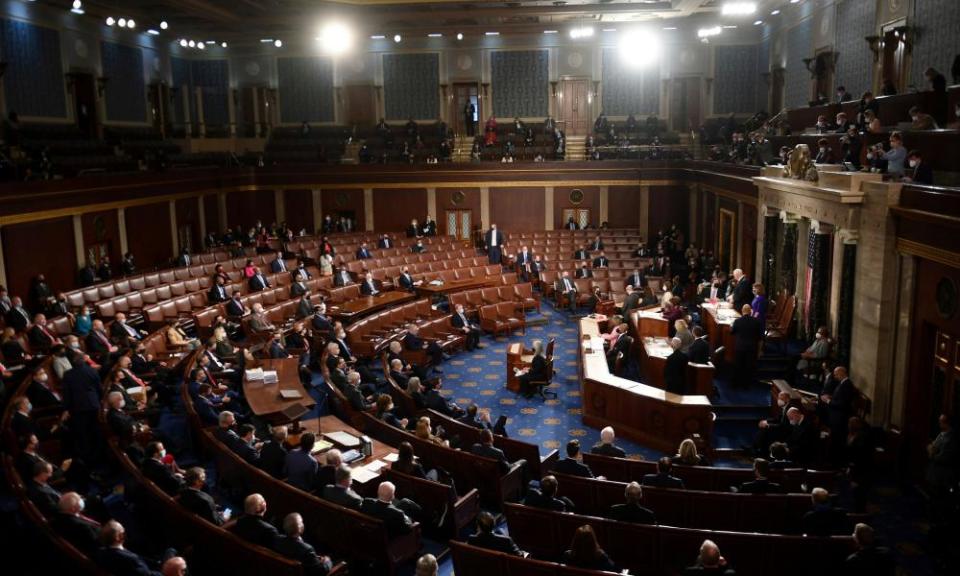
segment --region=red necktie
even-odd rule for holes
[[[123,369],[124,374],[129,378],[135,382],[138,386],[145,387],[145,383],[137,376],[127,369]]]
[[[218,383],[211,372],[210,372],[209,368],[205,366],[204,371],[206,375],[208,380],[213,386],[218,386],[219,384]]]
[[[49,332],[45,326],[41,326],[41,331],[50,339],[51,343],[57,343],[59,339]]]
[[[104,343],[108,348],[112,345],[111,344],[109,340],[102,332],[98,331],[95,333],[102,343]]]

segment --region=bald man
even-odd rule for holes
[[[734,570],[728,568],[726,561],[720,553],[718,546],[712,540],[705,540],[701,545],[696,565],[689,567],[685,570],[685,575],[689,576],[705,574],[713,574],[727,576],[735,576]]]
[[[384,482],[379,485],[376,499],[365,499],[361,507],[362,512],[380,519],[384,521],[390,538],[411,532],[414,523],[407,514],[394,503],[396,490],[395,485],[390,482]]]
[[[187,564],[184,558],[177,555],[166,560],[163,564],[161,570],[162,576],[186,576],[187,572]]]

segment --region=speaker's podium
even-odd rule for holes
[[[515,373],[517,369],[522,369],[529,364],[523,356],[531,351],[524,350],[523,344],[518,342],[509,344],[506,351],[506,371],[507,375],[506,384],[508,390],[519,393],[520,387],[519,377]]]

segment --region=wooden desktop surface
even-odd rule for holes
[[[602,343],[599,321],[595,318],[585,317],[579,321],[580,332],[579,355],[581,383],[582,421],[587,425],[598,428],[610,425],[616,429],[618,434],[653,448],[664,451],[674,451],[681,441],[694,433],[699,433],[709,445],[712,434],[714,414],[709,399],[702,395],[679,395],[642,383],[618,377],[610,373]]]
[[[314,419],[306,420],[301,423],[302,429],[313,433],[321,437],[323,433],[344,432],[358,438],[363,434],[335,416],[329,415]],[[351,468],[363,467],[375,460],[381,460],[389,454],[396,453],[396,449],[371,437],[372,449],[371,456],[351,463]],[[295,446],[299,444],[299,437],[291,436],[288,440],[290,444]],[[323,453],[317,453],[316,458],[323,463]],[[350,448],[336,446],[343,451]],[[322,438],[327,441],[334,442],[327,438]]]
[[[383,292],[377,295],[363,296],[350,300],[329,308],[330,314],[335,317],[346,319],[351,319],[363,316],[377,310],[414,300],[416,296],[409,292],[398,290],[391,291]]]
[[[266,384],[262,381],[248,381],[244,375],[243,382],[244,395],[253,413],[258,416],[265,416],[276,415],[294,405],[299,404],[309,408],[315,405],[313,398],[308,394],[299,378],[299,360],[295,358],[284,359],[265,359],[259,361],[259,365],[264,371],[273,370],[277,372],[277,384]],[[297,399],[284,400],[280,398],[280,390],[292,390],[300,393],[301,397]]]
[[[466,290],[491,286],[496,285],[499,281],[499,277],[484,277],[467,278],[449,281],[439,285],[433,285],[426,281],[416,288],[418,296],[436,296]]]
[[[711,350],[715,350],[720,346],[725,346],[724,357],[726,361],[732,363],[734,359],[734,337],[731,331],[732,324],[741,314],[737,311],[732,309],[729,304],[723,302],[712,304],[706,302],[701,305],[703,323],[707,333]]]

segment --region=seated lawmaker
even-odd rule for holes
[[[109,520],[102,528],[100,532],[100,541],[103,546],[98,555],[98,564],[112,574],[119,576],[137,576],[145,574],[153,575],[158,574],[150,568],[147,562],[139,555],[124,548],[125,538],[125,529],[120,523],[114,520]],[[168,551],[168,556],[175,556],[175,551]]]
[[[284,535],[278,538],[275,545],[275,550],[285,557],[299,561],[305,576],[325,576],[332,567],[332,560],[327,556],[318,555],[312,545],[305,542],[302,537],[304,532],[304,521],[299,513],[293,512],[285,516],[283,523]]]
[[[678,452],[673,458],[673,462],[688,466],[710,466],[709,460],[698,452],[695,442],[689,438],[685,438],[678,447]]]
[[[705,574],[724,576],[735,576],[735,571],[729,567],[726,560],[720,553],[719,547],[712,540],[704,540],[701,546],[695,565],[687,568],[684,572],[684,576],[694,576]]]
[[[769,481],[768,477],[769,471],[769,463],[766,459],[760,458],[755,458],[753,467],[755,480],[743,483],[739,486],[736,491],[742,493],[760,494],[777,493],[782,493],[783,489],[779,484]]]
[[[242,539],[269,549],[274,549],[280,537],[279,533],[275,527],[265,520],[267,508],[267,503],[262,495],[255,493],[247,496],[244,500],[244,514],[239,517],[236,522],[230,529],[233,533]]]
[[[563,564],[587,570],[596,570],[612,572],[618,572],[617,567],[598,543],[592,526],[588,524],[578,528],[575,533],[571,542],[571,547],[563,553],[561,560]]]
[[[672,458],[664,456],[659,459],[657,463],[657,473],[647,474],[642,477],[642,486],[650,486],[662,488],[672,488],[683,489],[684,485],[683,480],[671,475],[672,465]]]
[[[529,488],[523,503],[524,505],[538,508],[563,512],[574,512],[574,504],[569,498],[563,497],[557,497],[558,483],[557,478],[551,474],[542,478],[539,484],[539,489],[535,488]]]
[[[486,511],[481,511],[478,515],[476,520],[477,528],[477,532],[468,537],[467,542],[470,545],[495,551],[514,556],[524,556],[525,554],[515,543],[511,537],[502,534],[495,528],[496,524],[494,516],[490,513]]]
[[[177,499],[182,506],[196,515],[215,525],[221,526],[230,516],[220,511],[212,496],[204,491],[206,480],[206,473],[202,467],[196,466],[188,469],[184,476],[184,486]]]
[[[376,499],[365,498],[361,507],[361,512],[383,520],[389,537],[391,538],[408,533],[413,529],[413,522],[407,512],[413,512],[420,507],[409,500],[395,502],[396,487],[392,482],[382,482],[378,487]],[[408,503],[407,510],[403,510],[398,506],[402,503]]]
[[[422,339],[418,336],[419,332],[419,326],[414,323],[409,323],[406,328],[408,332],[403,339],[403,345],[405,349],[411,352],[421,350],[425,351],[430,358],[435,372],[442,373],[438,366],[444,361],[444,355],[440,346],[434,341],[429,341]]]
[[[626,487],[624,493],[625,502],[611,506],[607,512],[606,517],[617,521],[641,524],[657,524],[654,512],[646,507],[642,506],[642,488],[640,484],[634,481],[629,483]]]
[[[600,431],[600,442],[594,445],[591,449],[591,453],[612,457],[625,458],[626,454],[624,450],[615,444],[615,432],[613,427],[607,426]]]
[[[361,294],[370,296],[377,295],[381,293],[381,291],[378,287],[376,282],[373,277],[372,273],[368,272],[364,275],[364,280],[361,286]]]
[[[824,537],[845,535],[850,533],[851,526],[846,511],[832,504],[829,492],[825,489],[818,487],[811,490],[812,509],[803,516],[801,524],[801,532],[808,536]]]
[[[559,473],[588,478],[593,478],[594,475],[588,466],[584,464],[580,461],[581,453],[579,440],[573,439],[566,444],[566,457],[559,460],[554,466],[553,470]]]
[[[479,326],[469,320],[466,315],[462,304],[459,303],[455,305],[454,312],[451,317],[451,325],[465,336],[466,341],[465,346],[467,351],[471,351],[476,348],[483,348],[484,346],[479,343],[481,332]]]

